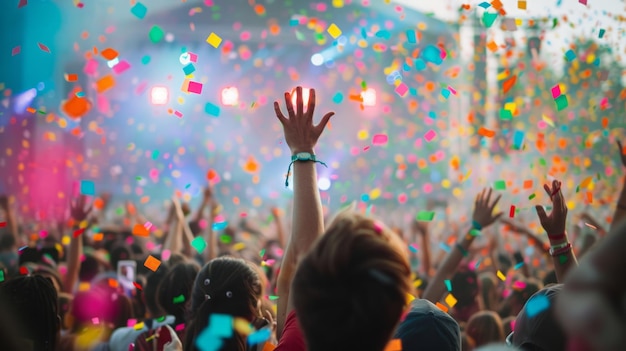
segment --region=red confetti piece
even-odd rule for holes
[[[509,216],[510,218],[514,218],[516,207],[513,205],[511,205],[510,210]]]
[[[85,230],[84,228],[80,228],[82,229],[75,230],[73,234],[74,239],[75,238],[82,234]]]
[[[5,222],[0,222],[0,228],[6,227],[7,225],[7,223]]]
[[[18,8],[21,8],[27,5],[28,4],[28,0],[20,0],[18,4]]]
[[[133,284],[135,287],[136,288],[139,290],[142,290],[142,286],[139,284],[135,282],[133,282]]]
[[[21,46],[17,46],[12,49],[12,56],[14,56],[18,55],[21,51]]]
[[[39,48],[43,51],[47,53],[50,53],[50,49],[45,45],[41,43],[38,43]]]
[[[19,268],[20,275],[28,275],[29,273],[28,269],[26,269],[28,268],[23,266]]]

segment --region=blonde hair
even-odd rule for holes
[[[503,323],[499,315],[492,311],[480,311],[471,316],[471,317],[467,323],[466,332],[475,342],[477,347],[494,342],[503,342],[505,339]]]

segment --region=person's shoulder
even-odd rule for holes
[[[294,310],[289,313],[285,322],[285,326],[279,342],[274,351],[305,351],[306,349],[304,338],[299,326],[296,315]]]

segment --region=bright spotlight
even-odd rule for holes
[[[308,101],[309,100],[310,90],[309,88],[304,88],[303,86],[302,91],[302,99],[304,106],[304,110],[306,110]],[[291,93],[292,103],[294,107],[294,111],[296,106],[297,96],[296,89],[293,89]]]
[[[376,104],[376,91],[372,88],[367,88],[365,91],[361,92],[362,102],[364,106],[375,106]]]
[[[223,88],[221,94],[222,104],[226,106],[236,106],[238,103],[239,93],[237,88],[235,87],[233,87]]]
[[[156,86],[151,89],[150,99],[151,97],[151,103],[154,105],[163,105],[167,104],[169,96],[169,93],[167,88],[162,86]]]
[[[329,179],[325,177],[321,177],[318,181],[318,186],[319,190],[324,191],[325,191],[329,189],[331,185],[331,183]]]
[[[316,66],[321,66],[324,62],[324,57],[319,53],[315,53],[317,54],[312,55],[311,59],[311,63]]]

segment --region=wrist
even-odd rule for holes
[[[315,153],[312,147],[311,148],[307,148],[305,147],[303,148],[294,148],[290,149],[292,155],[295,155],[299,153],[309,153],[313,155],[315,154]]]
[[[563,231],[559,233],[548,233],[548,238],[551,244],[559,244],[565,242],[567,242],[567,236],[565,231]]]

